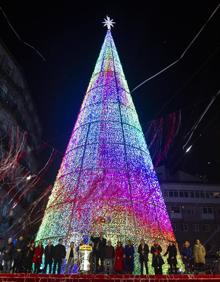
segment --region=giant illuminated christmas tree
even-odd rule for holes
[[[108,28],[106,36],[93,73],[67,148],[52,191],[36,240],[55,239],[63,238],[66,245],[71,241],[79,242],[84,234],[88,236],[92,233],[97,233],[102,230],[107,238],[111,238],[113,242],[120,240],[124,243],[126,239],[130,239],[138,243],[142,237],[151,245],[156,238],[165,247],[169,241],[176,241],[162,195],[159,184],[138,118],[111,33],[112,22],[108,17],[105,23]]]

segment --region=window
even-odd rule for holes
[[[186,213],[189,215],[193,215],[194,213],[194,209],[190,208],[188,209],[186,209]]]
[[[5,68],[5,72],[9,75],[11,75],[13,70],[14,69],[10,66],[8,64]]]
[[[190,193],[190,197],[193,198],[194,198],[194,192],[192,190]]]
[[[200,232],[199,224],[194,224],[194,232]]]
[[[178,197],[178,191],[174,191],[174,197]]]
[[[208,224],[204,224],[203,227],[203,231],[206,232],[210,232],[210,225]]]
[[[201,192],[201,198],[204,198],[205,196],[204,192],[202,190]]]
[[[179,197],[184,197],[184,195],[183,191],[180,191],[179,195],[181,196]]]
[[[176,224],[172,224],[173,230],[173,231],[177,231],[177,225]]]
[[[169,197],[173,197],[173,191],[169,191]]]
[[[213,214],[213,208],[209,207],[203,207],[203,214]]]
[[[8,91],[8,89],[6,85],[4,84],[0,84],[0,96],[5,97],[6,97],[6,95]]]
[[[200,195],[199,191],[196,191],[195,193],[195,197],[198,198],[200,197]]]
[[[188,192],[186,190],[184,193],[184,197],[188,198]]]
[[[202,210],[202,218],[205,219],[213,219],[215,218],[214,213],[214,209],[211,207],[203,207]]]
[[[188,224],[181,224],[181,230],[184,232],[188,232]]]
[[[180,207],[176,206],[172,207],[171,208],[171,212],[174,213],[180,213]]]
[[[210,198],[210,193],[208,192],[206,192],[206,198]]]
[[[169,213],[171,218],[176,219],[180,219],[182,218],[182,214],[181,207],[179,206],[171,206],[169,209]]]
[[[167,197],[168,195],[167,191],[165,189],[163,192],[164,197]]]
[[[2,215],[5,216],[7,215],[8,211],[8,206],[6,205],[4,205],[2,209]]]
[[[209,207],[208,208],[208,214],[213,214],[213,208]]]

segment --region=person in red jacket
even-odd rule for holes
[[[34,267],[34,273],[38,273],[40,272],[40,268],[42,261],[42,256],[44,252],[44,249],[41,242],[39,242],[38,246],[35,248],[34,253],[33,259]]]
[[[115,262],[114,269],[116,273],[122,273],[124,269],[124,249],[121,242],[117,242],[117,246],[115,250]]]

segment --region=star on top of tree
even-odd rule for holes
[[[109,16],[106,16],[106,17],[102,23],[105,25],[103,26],[106,26],[108,30],[111,30],[111,27],[113,27],[115,23],[112,18],[111,20]]]

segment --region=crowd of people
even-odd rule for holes
[[[47,245],[45,249],[40,241],[36,247],[34,241],[26,242],[23,236],[20,236],[14,245],[12,238],[9,238],[7,244],[3,249],[1,253],[0,262],[0,268],[2,272],[9,273],[39,273],[41,272],[55,273],[59,274],[61,271],[61,266],[62,262],[66,255],[66,250],[64,245],[62,239],[60,239],[57,245],[53,247],[53,245],[49,239]],[[43,270],[40,268],[42,264],[42,258],[44,254],[44,268]]]
[[[91,237],[91,241],[93,244],[93,250],[91,262],[93,272],[96,273],[100,272],[109,273],[128,273],[132,274],[134,271],[134,265],[135,249],[131,241],[128,240],[127,244],[123,247],[120,241],[115,248],[111,245],[111,241],[106,242],[106,240],[101,233],[99,237]],[[163,274],[163,267],[166,258],[169,266],[169,273],[174,274],[178,273],[177,262],[177,247],[175,243],[169,243],[164,253],[160,245],[156,240],[151,247],[142,239],[137,249],[139,260],[140,274],[143,274],[145,269],[145,273],[148,274],[148,264],[151,263],[155,274]],[[204,268],[205,262],[206,250],[199,240],[196,241],[192,249],[189,241],[185,241],[180,251],[185,268],[185,273],[193,273],[195,268],[200,269]],[[149,254],[153,255],[150,263],[149,260]]]
[[[163,274],[163,268],[166,258],[169,265],[169,273],[178,273],[177,262],[177,248],[175,243],[169,243],[165,251],[156,240],[151,247],[142,239],[136,249],[129,239],[124,247],[121,242],[117,242],[116,247],[113,247],[111,241],[107,241],[101,233],[98,237],[91,236],[90,241],[92,246],[92,250],[90,254],[90,273],[106,273],[110,274],[115,273],[127,273],[131,274],[134,272],[135,260],[135,252],[137,252],[139,262],[140,274],[148,274],[149,263],[153,267],[155,274]],[[19,273],[23,272],[30,273],[47,273],[60,274],[62,267],[62,272],[70,274],[74,272],[74,265],[78,266],[78,272],[80,272],[80,257],[79,246],[75,246],[74,242],[71,242],[67,249],[63,244],[62,238],[58,242],[55,247],[49,239],[45,248],[40,241],[36,247],[34,241],[26,242],[21,235],[15,244],[10,237],[6,245],[1,252],[0,263],[0,268],[2,272],[10,273]],[[205,259],[206,253],[205,248],[198,239],[192,249],[189,241],[185,241],[180,251],[185,268],[186,273],[193,273],[195,266],[200,267],[205,266]],[[151,253],[151,262],[149,260]],[[82,241],[80,245],[84,244]],[[40,268],[44,265],[43,269]]]

